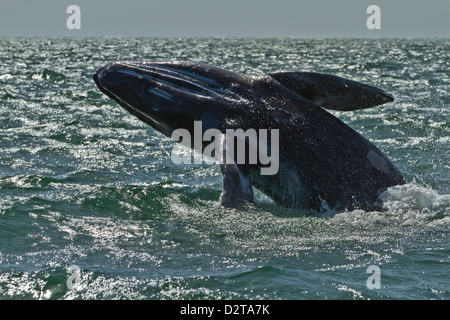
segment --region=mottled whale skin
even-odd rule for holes
[[[378,88],[332,75],[308,72],[282,72],[259,76],[244,75],[208,65],[189,62],[112,62],[99,69],[93,77],[100,90],[128,111],[169,138],[173,131],[181,127],[193,133],[194,121],[203,121],[203,131],[213,127],[225,133],[226,129],[254,129],[279,130],[279,169],[276,175],[260,175],[261,164],[243,164],[229,163],[220,165],[223,179],[222,205],[230,207],[253,201],[252,185],[282,206],[299,209],[320,211],[325,206],[337,210],[354,209],[379,210],[378,196],[389,187],[406,183],[404,177],[392,163],[374,144],[323,108],[350,111],[381,105],[394,100],[390,94]]]

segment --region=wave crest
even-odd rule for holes
[[[416,181],[403,185],[391,187],[381,194],[379,198],[382,206],[382,211],[367,212],[363,210],[357,210],[339,213],[332,216],[333,221],[340,221],[346,224],[367,226],[372,225],[395,226],[412,226],[435,225],[446,225],[450,224],[450,194],[446,194],[442,195],[432,188],[428,186],[421,186]]]
[[[380,201],[381,199],[383,209],[388,210],[417,210],[421,211],[428,210],[433,211],[450,208],[450,195],[441,195],[435,190],[428,186],[421,186],[416,181],[403,185],[391,187],[380,195]]]

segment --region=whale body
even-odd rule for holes
[[[406,183],[404,177],[389,159],[371,142],[325,109],[349,111],[372,107],[394,101],[393,95],[375,87],[329,74],[306,72],[282,72],[265,75],[244,75],[213,66],[190,62],[111,62],[99,69],[94,75],[95,82],[100,90],[129,112],[166,136],[171,137],[174,131],[181,128],[193,134],[195,122],[201,121],[203,133],[209,129],[216,129],[224,134],[230,129],[278,131],[279,137],[277,148],[278,156],[278,172],[270,175],[261,174],[262,162],[253,163],[234,161],[220,164],[223,181],[223,189],[220,201],[225,207],[235,207],[253,200],[253,186],[284,207],[320,211],[325,205],[336,210],[352,209],[379,210],[378,196],[389,187]],[[267,150],[274,150],[273,141],[267,143]]]

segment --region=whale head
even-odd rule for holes
[[[224,120],[237,113],[241,112],[239,106],[243,104],[245,99],[232,90],[233,86],[243,81],[243,76],[232,72],[226,72],[215,67],[184,62],[113,62],[105,65],[94,74],[94,81],[102,92],[117,102],[128,111],[158,131],[170,137],[173,131],[179,128],[184,128],[191,131],[193,127],[194,121],[202,121],[203,129],[216,128],[220,130],[224,127]]]

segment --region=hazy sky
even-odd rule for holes
[[[281,0],[98,0],[0,0],[0,36],[131,36],[210,37],[392,37],[450,37],[450,0]],[[66,13],[67,6],[77,4],[81,10],[81,30],[69,30],[66,26],[66,21],[70,15]],[[368,6],[375,4],[381,8],[381,30],[369,30],[365,24],[370,15],[366,13]]]

